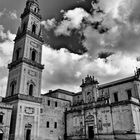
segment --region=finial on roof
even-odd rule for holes
[[[93,77],[95,76],[91,76],[87,75],[88,76],[84,79],[82,79],[82,83],[81,87],[83,87],[87,85],[95,84],[99,84],[98,81]]]

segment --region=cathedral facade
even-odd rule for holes
[[[18,30],[15,40],[12,61],[8,66],[9,70],[9,74],[7,86],[6,97],[0,100],[0,140],[117,140],[140,140],[140,69],[137,69],[133,76],[102,85],[101,86],[94,77],[88,76],[82,80],[81,88],[81,92],[76,93],[67,91],[62,89],[51,91],[41,96],[41,88],[42,72],[45,66],[41,64],[43,38],[42,35],[40,10],[38,0],[27,0],[25,9],[21,17],[21,24]]]

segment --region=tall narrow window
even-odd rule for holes
[[[116,93],[118,92],[114,93],[114,101],[117,102],[118,102],[118,93]]]
[[[35,61],[36,57],[36,52],[34,51],[32,51],[31,57],[32,61]]]
[[[33,94],[33,86],[34,85],[30,84],[29,89],[29,95],[32,96]]]
[[[34,23],[32,26],[32,33],[35,34],[36,32],[36,25]]]
[[[131,89],[129,89],[127,90],[128,100],[130,100],[132,96],[132,94]]]
[[[55,105],[56,108],[58,105],[56,100]]]
[[[17,82],[13,81],[10,86],[10,95],[13,96],[15,92],[15,87],[16,83]]]
[[[56,130],[57,126],[57,122],[54,123],[54,127]]]
[[[49,122],[47,120],[46,127],[49,128]]]
[[[20,55],[20,49],[17,49],[16,52],[16,60],[18,60]]]
[[[0,114],[0,123],[3,123],[3,114]]]
[[[50,100],[48,100],[48,106],[50,106]]]
[[[25,32],[26,30],[26,28],[27,24],[25,23],[23,24],[23,28],[22,32]]]

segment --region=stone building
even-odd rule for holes
[[[9,135],[10,125],[11,120],[12,106],[10,104],[6,104],[2,102],[0,102],[0,140],[8,140],[9,139]],[[2,97],[0,100],[1,101],[2,101]]]
[[[42,71],[45,67],[41,64],[43,37],[42,39],[41,18],[38,0],[27,0],[23,14],[21,16],[21,24],[18,30],[15,42],[13,53],[12,62],[8,65],[9,73],[6,96],[0,103],[0,140],[72,140],[87,140],[85,139],[94,140],[113,140],[118,139],[123,140],[140,140],[140,69],[138,69],[134,75],[123,79],[102,85],[99,85],[98,81],[94,77],[88,76],[82,81],[81,88],[81,92],[76,93],[67,91],[62,89],[58,89],[45,94],[41,96],[41,89]]]
[[[98,82],[93,77],[87,76],[83,81],[81,86],[83,91],[75,94],[73,100],[73,104],[70,108],[66,113],[66,118],[67,126],[66,131],[68,140],[74,139],[78,140],[79,139],[86,139],[113,140],[118,139],[123,140],[140,140],[140,113],[140,102],[139,104],[140,98],[140,69],[138,69],[134,76],[125,78],[123,79],[102,85],[98,85]]]

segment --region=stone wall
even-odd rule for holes
[[[41,98],[43,99],[41,107],[40,122],[40,140],[64,140],[65,128],[65,122],[64,113],[66,108],[69,108],[70,102],[68,101],[55,98],[44,96]],[[47,127],[47,122],[49,123]],[[56,125],[58,126],[55,126]]]
[[[9,136],[10,124],[11,120],[12,106],[7,104],[5,104],[1,102],[0,103],[0,115],[4,116],[3,117],[2,123],[1,121],[0,124],[0,134],[4,133],[3,134],[3,140],[9,140]]]

